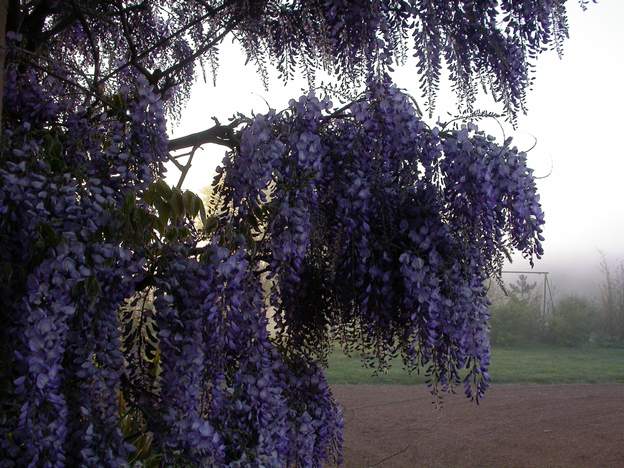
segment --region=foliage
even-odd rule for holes
[[[548,336],[550,340],[556,344],[568,346],[578,346],[587,343],[595,326],[596,310],[587,300],[573,296],[568,296],[558,302],[548,323]]]
[[[510,282],[509,287],[512,296],[522,301],[533,302],[537,301],[537,298],[535,294],[535,291],[537,284],[536,282],[530,283],[526,274],[520,274],[515,284]]]
[[[515,346],[525,344],[535,344],[544,338],[544,321],[541,315],[539,298],[535,294],[536,283],[528,283],[526,275],[520,275],[516,283],[509,284],[509,297],[494,304],[491,309],[491,340],[494,345],[507,346]]]
[[[601,266],[604,274],[604,280],[602,287],[600,314],[601,325],[598,330],[603,337],[613,342],[617,342],[624,343],[624,263],[619,264],[614,272],[610,270],[605,258],[603,258]]]
[[[390,82],[391,64],[405,56],[407,39],[413,42],[424,89],[432,106],[444,59],[461,100],[470,109],[477,83],[483,83],[503,105],[512,119],[523,107],[532,64],[543,48],[558,47],[567,33],[564,1],[413,2],[293,2],[233,0],[213,1],[46,1],[10,2],[7,23],[7,58],[0,153],[0,294],[2,330],[0,449],[3,466],[120,466],[131,460],[149,465],[316,466],[341,459],[342,417],[320,367],[333,340],[362,351],[382,368],[398,353],[412,370],[425,367],[433,391],[448,390],[463,379],[466,394],[479,399],[488,385],[489,346],[484,278],[499,274],[502,260],[515,248],[531,259],[541,256],[543,216],[526,156],[506,141],[497,143],[472,124],[428,128],[413,100]],[[317,68],[324,68],[345,84],[359,79],[366,89],[340,108],[309,93],[285,109],[217,125],[187,147],[212,142],[231,148],[213,190],[221,201],[216,217],[208,216],[198,195],[163,184],[164,166],[176,146],[166,139],[166,117],[180,113],[199,65],[217,69],[219,43],[231,32],[261,69],[270,58],[287,79],[298,66],[312,79]],[[261,280],[267,273],[272,281],[270,301],[277,311],[275,336],[269,336]]]
[[[258,118],[242,133],[240,150],[230,153],[214,189],[223,194],[222,237],[226,239],[233,223],[236,233],[245,233],[245,226],[263,226],[261,238],[253,243],[255,251],[268,265],[276,284],[271,300],[276,309],[277,339],[289,353],[313,356],[323,361],[335,335],[349,348],[354,346],[383,368],[387,358],[400,351],[407,366],[415,369],[430,361],[429,373],[443,389],[460,380],[458,370],[469,365],[472,373],[464,380],[466,393],[472,395],[471,382],[480,395],[487,385],[488,341],[486,333],[487,304],[483,285],[486,273],[499,271],[500,259],[511,245],[531,256],[541,253],[539,234],[542,216],[524,155],[507,146],[499,146],[471,125],[450,131],[431,130],[422,122],[411,100],[387,81],[372,81],[365,95],[335,120],[324,119],[329,103],[308,96],[292,102],[287,111]],[[414,142],[422,149],[415,153]]]
[[[508,290],[509,294],[505,300],[496,301],[491,308],[491,340],[494,345],[505,346],[514,346],[548,344],[562,346],[577,347],[586,345],[600,327],[600,318],[597,312],[597,308],[588,300],[575,296],[566,296],[556,302],[550,314],[543,316],[541,297],[535,293],[536,283],[528,283],[526,275],[520,275],[516,283],[509,284]]]
[[[513,297],[506,302],[492,306],[491,315],[491,340],[494,345],[507,346],[515,346],[525,344],[534,344],[542,340],[543,336],[543,325],[539,306],[533,302],[524,301]]]

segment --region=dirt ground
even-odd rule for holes
[[[345,413],[345,467],[624,467],[624,384],[550,385],[493,385],[479,407],[459,394],[446,396],[442,410],[437,410],[432,403],[432,398],[425,386],[373,385],[333,385],[334,395],[343,406]]]

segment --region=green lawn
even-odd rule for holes
[[[493,383],[606,383],[613,382],[624,383],[624,348],[601,348],[595,347],[569,348],[539,346],[522,348],[493,348],[490,372]],[[424,376],[410,375],[402,369],[399,359],[386,375],[371,376],[371,369],[363,368],[359,359],[355,357],[350,358],[339,352],[335,352],[330,358],[326,376],[331,384],[403,384],[424,383]]]

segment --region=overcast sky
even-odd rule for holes
[[[599,283],[599,249],[613,262],[624,259],[624,136],[621,128],[624,107],[624,0],[602,0],[583,12],[574,0],[569,0],[570,39],[565,43],[564,57],[560,59],[554,52],[545,54],[538,60],[536,85],[528,94],[528,114],[520,117],[517,129],[505,128],[505,134],[513,136],[519,149],[529,149],[537,139],[537,145],[529,154],[529,162],[538,176],[551,174],[537,182],[546,216],[545,241],[546,256],[535,268],[551,271],[551,279],[560,293],[578,291],[594,293]],[[221,64],[215,88],[209,75],[207,84],[201,78],[193,88],[191,99],[171,135],[175,137],[202,130],[213,125],[212,115],[223,121],[236,112],[267,112],[267,103],[276,110],[285,107],[290,98],[299,96],[306,82],[301,80],[284,85],[276,79],[271,80],[269,91],[265,90],[252,65],[244,66],[245,58],[236,45],[225,44],[222,48],[220,58]],[[208,146],[196,155],[194,165],[185,182],[185,188],[197,191],[210,184],[216,166],[223,158],[223,148]],[[415,96],[419,96],[418,81],[413,65],[409,63],[395,73],[395,81]],[[435,113],[443,118],[454,109],[454,97],[448,88],[443,86]],[[484,125],[495,137],[502,134],[495,121]],[[482,109],[497,109],[491,101],[483,100],[477,104]],[[513,269],[528,269],[528,264],[518,257]],[[169,170],[169,183],[177,182],[178,171]]]

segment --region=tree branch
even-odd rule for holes
[[[208,10],[207,13],[191,21],[187,24],[171,34],[155,43],[148,49],[137,54],[135,58],[136,61],[141,60],[149,54],[173,39],[178,36],[184,33],[189,29],[203,21],[215,15],[235,1],[231,0],[228,0],[218,7]],[[121,65],[103,77],[100,81],[104,82],[119,72],[123,70],[132,64],[130,61]]]
[[[230,20],[221,33],[211,40],[199,48],[189,56],[171,66],[159,75],[159,78],[169,78],[168,75],[177,73],[184,67],[193,61],[220,42],[221,42],[226,35],[234,28],[236,21]]]
[[[157,84],[153,74],[146,69],[138,60],[137,51],[136,47],[132,38],[132,32],[130,27],[128,23],[126,15],[121,6],[118,6],[118,10],[120,11],[120,18],[122,25],[123,31],[127,41],[130,53],[130,63],[145,76],[150,83],[155,86]]]
[[[169,151],[175,151],[191,147],[197,147],[208,143],[220,145],[233,149],[239,145],[239,137],[235,129],[239,125],[243,122],[241,119],[236,119],[228,125],[222,125],[218,124],[206,130],[181,137],[169,141]]]
[[[192,150],[189,155],[189,158],[185,165],[182,168],[180,177],[176,186],[176,188],[181,189],[181,188],[186,177],[189,171],[192,166],[192,163],[195,153],[199,147],[200,146],[195,146]]]
[[[25,49],[15,47],[14,49],[19,52],[18,59],[22,60],[32,67],[44,72],[53,77],[81,91],[87,95],[93,96],[96,100],[112,109],[113,105],[112,102],[101,94],[68,78],[57,72],[53,68],[54,64],[50,63],[48,67],[39,64],[38,59],[43,58]],[[74,73],[81,74],[88,86],[89,80],[85,75],[77,71]],[[69,76],[72,74],[67,70],[62,70]]]
[[[95,94],[99,96],[100,94],[97,83],[98,83],[100,71],[100,50],[87,21],[79,7],[74,0],[72,2],[75,12],[78,17],[83,29],[87,35],[91,50],[94,64],[93,82],[92,87]]]

